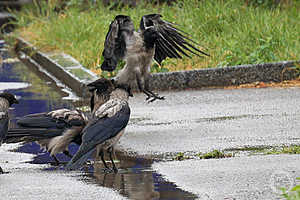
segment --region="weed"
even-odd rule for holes
[[[218,150],[214,150],[212,151],[204,154],[200,153],[196,155],[201,159],[205,159],[218,158],[224,158],[231,157],[235,156],[231,153],[225,153]]]

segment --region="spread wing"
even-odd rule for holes
[[[94,152],[97,145],[102,143],[108,139],[112,138],[122,131],[127,125],[129,120],[130,114],[130,109],[128,104],[123,104],[121,108],[112,116],[108,115],[104,117],[100,118],[96,118],[87,125],[83,131],[82,142],[79,149],[72,159],[65,168],[68,170],[77,169],[81,167],[84,163]]]
[[[183,31],[175,27],[175,24],[161,19],[162,16],[159,14],[150,14],[142,17],[140,24],[140,30],[144,33],[144,37],[150,36],[154,38],[153,32],[155,32],[155,52],[154,59],[160,64],[166,57],[173,58],[177,58],[181,59],[182,55],[190,57],[189,53],[199,56],[204,55],[208,56],[210,55],[202,51],[195,46],[199,45],[194,41],[188,37],[189,35]],[[152,32],[152,34],[146,33],[148,32]],[[151,39],[145,39],[146,40],[151,41]]]
[[[124,34],[127,34],[127,31],[134,31],[134,27],[132,22],[129,16],[119,15],[115,17],[114,21],[111,22],[108,32],[106,36],[104,46],[104,50],[102,54],[104,58],[104,60],[101,66],[101,69],[105,71],[112,71],[116,68],[119,61],[124,58],[126,51],[126,43],[125,39]]]
[[[80,130],[87,124],[88,117],[81,112],[77,110],[59,109],[60,110],[55,110],[48,113],[39,113],[27,115],[21,118],[17,122],[20,128],[10,129],[8,132],[7,137],[5,143],[23,142],[32,142],[38,140],[45,139],[49,139],[54,137],[59,136],[64,134],[65,130],[75,128],[76,130]],[[77,136],[80,137],[80,135]]]
[[[4,141],[6,143],[14,143],[23,142],[27,143],[28,142],[32,142],[43,139],[50,139],[54,137],[63,135],[63,129],[56,129],[38,128],[13,128],[8,130],[6,137]]]
[[[17,124],[21,127],[26,128],[24,127],[31,128],[51,128],[60,129],[69,128],[73,126],[84,126],[86,123],[85,119],[86,120],[87,120],[82,112],[76,110],[60,109],[58,110],[52,111],[48,113],[40,113],[27,115],[21,118],[17,121]]]

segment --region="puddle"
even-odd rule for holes
[[[100,161],[95,163],[93,167],[94,171],[88,171],[79,178],[82,180],[89,183],[112,188],[130,199],[138,200],[143,199],[159,199],[163,200],[176,199],[184,199],[189,200],[198,198],[194,194],[184,191],[177,187],[175,184],[164,179],[164,177],[156,172],[151,168],[152,161],[140,158],[127,157],[123,155],[118,154],[117,157],[120,158],[120,162],[116,163],[120,173],[116,174],[111,173],[109,174],[102,173],[103,165]]]
[[[159,199],[163,200],[178,199],[184,199],[188,200],[197,198],[194,194],[181,190],[173,183],[169,182],[160,174],[156,172],[151,168],[152,160],[126,156],[119,152],[117,156],[120,162],[115,163],[120,170],[119,174],[106,174],[102,172],[103,167],[101,162],[97,162],[93,165],[88,165],[78,177],[79,180],[91,184],[109,188],[116,190],[121,194],[131,199]],[[20,97],[19,104],[13,105],[13,109],[10,110],[10,115],[12,119],[11,127],[15,127],[15,121],[20,117],[32,113],[45,112],[63,107],[68,108],[73,108],[78,106],[82,106],[82,102],[69,101],[63,98],[69,95],[58,88],[54,82],[37,71],[32,70],[24,65],[20,62],[8,63],[4,62],[0,68],[0,84],[4,82],[8,85],[2,88]],[[35,155],[32,161],[28,162],[34,164],[43,164],[53,162],[53,159],[35,143],[30,143],[19,147],[16,151],[33,154]],[[57,155],[59,161],[66,162],[70,159],[62,154]],[[72,144],[69,151],[73,154],[78,150],[78,145]],[[27,87],[10,87],[12,85],[7,82],[16,82]],[[62,168],[50,165],[43,170],[56,170]],[[0,52],[3,59],[4,60],[9,58],[8,52]]]

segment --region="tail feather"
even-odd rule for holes
[[[78,169],[86,162],[88,158],[92,156],[92,155],[95,151],[96,150],[94,147],[93,149],[84,154],[80,153],[79,154],[77,153],[81,150],[79,148],[79,150],[76,154],[69,162],[66,166],[65,169],[66,170],[74,170]]]

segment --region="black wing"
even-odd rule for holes
[[[2,142],[5,138],[7,133],[9,120],[8,117],[2,117],[4,118],[0,119],[0,146]]]
[[[64,134],[64,131],[70,128],[83,128],[87,123],[83,117],[83,113],[76,110],[60,109],[47,113],[40,113],[27,115],[21,118],[17,122],[19,128],[14,129],[10,129],[7,136],[6,143],[25,142],[31,142],[43,139],[47,139],[62,135]],[[81,140],[81,135],[78,135],[80,142]]]
[[[39,114],[35,114],[27,115],[17,120],[17,124],[21,127],[26,128],[60,128],[60,129],[64,128],[67,124],[64,120],[58,118],[58,119],[52,117],[46,113],[37,113]]]
[[[63,129],[56,129],[38,128],[16,128],[12,129],[9,129],[5,138],[4,143],[12,143],[25,142],[25,143],[37,141],[43,139],[49,139],[58,136],[62,135],[64,131]]]
[[[162,16],[159,14],[150,14],[142,17],[140,24],[140,29],[144,34],[144,39],[144,40],[151,41],[155,40],[155,52],[154,59],[160,64],[166,57],[173,58],[182,58],[182,55],[189,57],[188,52],[198,56],[204,55],[208,56],[210,55],[200,50],[196,47],[197,43],[188,37],[188,34],[181,30],[175,27],[175,24],[161,19]],[[150,36],[152,38],[145,38]]]
[[[84,120],[81,116],[81,113],[78,111],[74,111],[78,113],[74,115],[67,114],[72,112],[71,110],[63,109],[58,109],[60,110],[53,111],[49,113],[40,113],[27,115],[19,119],[17,122],[18,125],[23,128],[41,128],[56,129],[60,129],[69,128],[73,126],[80,126],[85,125],[86,122]],[[60,111],[64,111],[66,112],[62,112],[57,115],[49,114],[54,112],[58,112]]]
[[[67,165],[65,169],[68,170],[77,169],[81,167],[85,162],[94,152],[97,145],[102,143],[107,140],[115,136],[127,126],[129,120],[130,114],[130,109],[128,104],[123,106],[121,110],[111,117],[107,117],[96,119],[85,127],[83,131],[82,142],[79,149],[72,159]]]
[[[131,20],[129,16],[121,15],[119,15],[115,17],[114,21],[111,22],[105,41],[104,46],[104,50],[102,54],[104,58],[104,60],[101,66],[101,69],[105,71],[111,71],[115,70],[116,67],[120,60],[124,58],[126,50],[126,44],[124,34],[126,34],[129,30],[129,32],[133,32],[134,30],[133,22]]]

